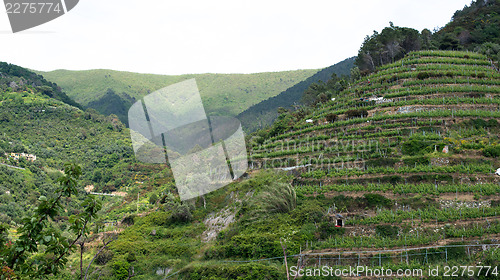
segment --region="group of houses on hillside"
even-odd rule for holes
[[[6,156],[15,160],[19,160],[20,158],[24,158],[29,161],[34,162],[36,159],[36,155],[23,153],[5,153],[5,157]]]

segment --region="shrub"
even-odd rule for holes
[[[272,213],[287,213],[295,209],[297,202],[296,193],[292,185],[287,183],[275,183],[268,188],[259,198],[262,208]]]
[[[410,139],[402,144],[402,152],[404,155],[408,155],[412,156],[426,153],[431,152],[433,144],[432,142],[418,139]]]
[[[308,200],[301,205],[301,206],[296,208],[293,212],[293,217],[297,219],[299,221],[304,223],[309,222],[319,222],[322,220],[324,213],[323,215],[324,210],[319,204],[317,200]]]
[[[124,280],[128,278],[130,265],[128,262],[122,261],[117,261],[112,265],[113,273],[116,279],[120,280]]]
[[[336,227],[332,224],[330,222],[326,222],[326,221],[321,223],[318,229],[320,234],[320,238],[323,239],[329,238],[331,236],[336,236],[343,235],[345,232],[345,228],[341,227]]]
[[[423,80],[429,78],[430,76],[431,75],[427,72],[420,72],[417,74],[417,78],[420,80]]]
[[[483,154],[485,157],[489,157],[496,158],[500,156],[500,145],[494,145],[490,146],[487,146],[487,147],[483,149]]]
[[[127,216],[122,220],[122,224],[124,224],[128,226],[134,225],[134,220],[136,216],[137,215],[130,215],[128,216]]]
[[[331,123],[336,121],[338,117],[336,114],[331,113],[326,116],[326,120]]]
[[[379,194],[378,194],[366,193],[368,194],[364,194],[364,198],[365,198],[368,205],[368,206],[372,207],[377,206],[388,207],[392,206],[392,201],[389,199]]]
[[[403,162],[410,167],[416,165],[414,164],[422,165],[426,165],[430,162],[428,157],[422,156],[414,156],[416,157],[411,157],[403,159]]]
[[[192,217],[192,215],[189,207],[187,204],[183,203],[184,204],[179,204],[175,206],[172,210],[172,221],[175,222],[179,222],[183,223],[191,221]]]
[[[388,158],[380,158],[366,161],[366,166],[371,167],[393,167],[398,161],[399,160],[395,158],[391,158],[387,157]]]
[[[284,271],[275,265],[262,263],[252,262],[253,263],[239,264],[196,264],[189,266],[182,270],[181,275],[184,275],[183,279],[201,280],[202,279],[221,280],[226,279],[262,279],[266,280],[271,279],[283,279]]]
[[[126,258],[127,262],[131,263],[136,261],[136,256],[134,252],[129,252],[131,253],[128,253]]]
[[[398,228],[397,226],[385,225],[377,225],[376,228],[376,234],[380,236],[387,237],[396,237],[398,233]]]
[[[158,199],[157,195],[154,193],[150,196],[149,201],[150,204],[155,204]]]
[[[349,110],[345,113],[348,118],[352,118],[367,117],[368,115],[368,113],[366,109],[359,109],[357,110]]]
[[[104,265],[108,263],[113,257],[114,255],[113,251],[112,251],[108,249],[104,249],[98,256],[97,254],[95,261],[97,265]]]

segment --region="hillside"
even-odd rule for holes
[[[72,106],[80,108],[80,105],[68,97],[57,84],[48,81],[41,76],[27,69],[11,64],[4,62],[0,62],[0,91],[23,91],[28,88],[33,90],[34,89],[46,96],[63,102]]]
[[[497,0],[478,0],[454,14],[453,21],[437,33],[390,25],[381,32],[367,37],[356,58],[351,58],[325,69],[239,75],[213,74],[170,76],[140,74],[107,70],[73,71],[60,70],[39,75],[19,66],[0,63],[0,279],[95,280],[158,280],[293,279],[298,267],[313,275],[296,279],[446,279],[444,273],[459,279],[500,279],[500,176],[494,173],[500,169],[500,74],[498,66]],[[249,169],[242,177],[217,190],[182,202],[169,164],[147,164],[136,160],[130,138],[131,132],[123,122],[131,103],[158,88],[195,77],[207,108],[213,114],[238,115],[247,131],[256,131],[245,136]],[[375,270],[409,271],[413,275],[369,276],[363,273],[346,276],[337,274],[352,267],[365,267]],[[315,269],[326,267],[334,270],[335,276],[317,275]],[[470,32],[470,41],[460,41],[465,30]],[[439,277],[430,276],[431,269],[439,269]],[[296,110],[288,110],[299,101],[302,105]],[[73,176],[79,166],[82,175]]]
[[[435,175],[441,173],[438,168],[433,171],[432,165],[446,165],[446,176],[438,176],[443,184],[462,182],[494,182],[499,181],[492,174],[492,169],[498,165],[498,123],[496,119],[499,113],[500,73],[491,67],[491,62],[482,54],[446,51],[420,51],[411,53],[402,60],[382,67],[342,93],[333,101],[321,104],[305,119],[293,119],[293,115],[288,115],[289,131],[264,141],[263,146],[253,149],[254,165],[262,165],[264,160],[276,160],[274,164],[282,163],[295,165],[312,164],[313,171],[302,174],[301,181],[327,184],[344,183],[367,183],[384,182],[399,183],[434,181]],[[471,166],[482,166],[473,179],[463,177],[463,171]],[[362,171],[350,171],[334,170],[341,165],[362,167]],[[446,145],[450,153],[442,153]],[[297,145],[300,149],[286,150]],[[312,119],[312,123],[307,123],[306,119]],[[434,176],[423,176],[428,172]]]
[[[157,210],[144,217],[134,215],[118,227],[122,232],[106,252],[101,264],[93,266],[115,276],[119,267],[133,267],[138,274],[149,279],[161,279],[166,276],[175,279],[236,279],[240,276],[256,279],[284,279],[284,244],[289,266],[303,263],[306,269],[324,265],[342,268],[362,264],[373,268],[416,269],[448,265],[472,265],[477,262],[498,267],[499,250],[476,244],[495,243],[500,236],[500,177],[493,176],[493,171],[500,166],[499,134],[500,74],[483,55],[468,52],[421,51],[408,54],[404,59],[382,67],[372,74],[361,79],[326,103],[318,103],[309,116],[299,117],[293,112],[281,113],[279,123],[287,123],[287,130],[282,134],[265,138],[261,145],[250,138],[250,177],[183,204],[184,208],[173,202],[170,194],[157,201]],[[341,279],[337,277],[318,277],[313,279]],[[343,227],[336,227],[341,219]]]
[[[127,123],[127,110],[135,101],[152,92],[169,85],[192,78],[196,79],[207,112],[217,115],[230,115],[234,116],[242,112],[251,106],[276,95],[315,74],[319,70],[303,70],[248,74],[199,74],[175,76],[144,74],[106,70],[71,71],[65,70],[58,70],[49,72],[38,72],[48,79],[57,83],[70,97],[84,106],[95,109],[105,115],[114,114],[118,116],[122,122]]]
[[[338,76],[349,76],[351,68],[354,66],[354,58],[350,58],[326,68],[325,68],[303,81],[287,89],[278,95],[270,98],[252,106],[239,114],[237,117],[241,122],[246,132],[251,132],[265,127],[271,124],[276,118],[278,114],[277,112],[279,107],[291,109],[294,104],[300,105],[303,94],[310,85],[316,82],[321,81],[326,82],[331,78],[332,74],[336,74]]]
[[[500,1],[496,0],[479,0],[472,1],[470,5],[461,10],[456,12],[449,23],[435,34],[440,49],[456,49],[461,48],[478,51],[482,49],[489,49],[490,54],[498,55],[500,50]],[[500,59],[497,55],[497,60]]]
[[[322,213],[316,221],[316,232],[305,255],[318,253],[324,257],[322,262],[316,254],[308,257],[307,265],[314,267],[318,262],[339,265],[335,258],[343,251],[350,251],[343,256],[342,265],[359,262],[366,264],[379,255],[368,252],[391,248],[393,252],[382,252],[384,258],[376,262],[404,268],[408,261],[404,248],[413,247],[438,246],[432,251],[442,256],[449,250],[446,245],[465,246],[454,252],[464,266],[468,261],[458,256],[470,254],[467,244],[497,242],[500,233],[499,210],[500,177],[493,174],[500,166],[500,74],[484,55],[468,52],[436,51],[410,52],[404,59],[384,66],[338,95],[335,100],[318,105],[312,114],[302,118],[296,118],[293,113],[281,115],[279,119],[287,121],[289,127],[285,133],[266,139],[262,145],[253,142],[250,165],[253,169],[283,169],[292,175],[297,197],[297,207],[292,213],[318,208]],[[444,258],[427,258],[427,250],[412,249],[410,259],[417,268],[422,260],[418,256],[426,255],[424,262],[434,265],[443,264]],[[345,228],[332,228],[336,218],[325,214],[327,209],[344,216]],[[491,264],[493,260],[476,251],[474,257]],[[308,226],[305,222],[294,228],[299,232]],[[305,241],[301,248],[308,248]]]

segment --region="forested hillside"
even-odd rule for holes
[[[104,115],[93,109],[83,110],[66,96],[57,85],[19,66],[1,64],[0,85],[0,279],[98,280],[162,279],[293,279],[298,268],[310,272],[319,267],[346,269],[356,266],[423,273],[396,277],[403,279],[432,278],[428,267],[439,268],[442,275],[446,267],[471,267],[458,273],[467,274],[467,279],[498,279],[500,262],[500,176],[494,174],[500,167],[500,73],[498,69],[498,35],[495,30],[498,2],[478,0],[455,14],[452,21],[440,31],[419,30],[391,25],[365,39],[357,57],[320,71],[292,71],[294,78],[284,78],[282,74],[228,75],[211,74],[196,76],[202,93],[215,112],[229,111],[234,114],[268,97],[266,91],[278,96],[255,106],[240,115],[248,130],[258,129],[246,137],[249,169],[243,177],[213,192],[181,202],[169,164],[145,164],[135,160],[129,130],[117,115]],[[164,87],[165,77],[97,70],[86,72],[53,72],[85,98],[84,106],[90,104],[101,111],[126,114],[128,106],[147,93],[150,86]],[[253,95],[238,109],[236,96]],[[316,279],[344,279],[344,277],[322,275],[303,278]],[[193,76],[168,77],[168,84]],[[220,89],[223,95],[210,92],[207,88]],[[459,41],[468,31],[470,39]],[[83,75],[76,82],[74,74]],[[100,92],[95,100],[92,92]]]
[[[258,129],[262,129],[271,124],[278,117],[278,108],[292,109],[294,105],[298,106],[302,105],[302,95],[310,85],[319,81],[327,82],[333,74],[339,76],[346,76],[350,75],[350,71],[354,64],[354,58],[350,58],[321,70],[312,76],[301,82],[289,88],[277,95],[252,106],[238,115],[238,118],[241,122],[246,132],[252,132]]]
[[[274,96],[315,74],[319,70],[302,70],[249,74],[200,74],[175,76],[144,74],[106,70],[71,71],[65,70],[58,70],[49,72],[39,72],[44,76],[60,85],[65,92],[76,101],[86,107],[95,109],[102,114],[107,115],[113,114],[118,116],[123,123],[127,124],[127,111],[133,103],[146,95],[169,85],[189,79],[195,78],[207,112],[214,115],[224,115],[235,116],[256,103]]]

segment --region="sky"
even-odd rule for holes
[[[297,1],[265,0],[210,0],[81,0],[77,6],[68,13],[52,21],[25,31],[13,34],[4,8],[0,8],[0,60],[36,70],[47,71],[59,69],[79,70],[96,69],[107,69],[145,73],[174,75],[200,73],[250,73],[305,69],[318,69],[330,66],[349,57],[355,56],[365,37],[388,26],[390,21],[398,26],[415,28],[420,31],[426,28],[432,30],[449,22],[454,12],[469,4],[471,0],[359,0],[355,1],[319,0]]]

